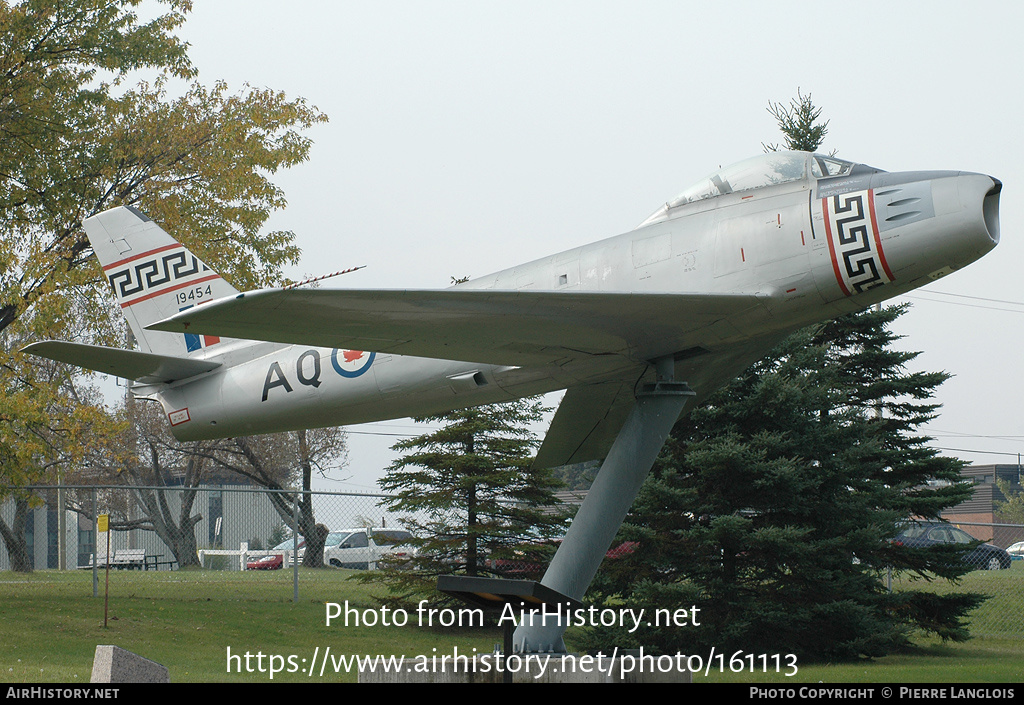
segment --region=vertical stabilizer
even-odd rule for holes
[[[197,305],[237,293],[233,287],[139,210],[129,206],[111,209],[85,220],[83,225],[108,281],[142,351],[166,355],[184,356],[199,355],[205,350],[222,342],[214,336],[173,333],[146,330],[145,326]]]

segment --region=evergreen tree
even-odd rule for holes
[[[512,559],[525,542],[542,545],[564,532],[564,515],[551,511],[558,503],[553,493],[560,485],[549,472],[530,468],[537,442],[528,425],[539,421],[544,410],[537,399],[527,399],[467,409],[414,420],[443,424],[438,430],[398,443],[392,448],[407,453],[392,464],[380,484],[385,491],[396,493],[386,503],[389,510],[409,515],[404,522],[415,538],[408,543],[417,550],[412,557],[381,562],[381,569],[359,576],[363,582],[384,582],[392,596],[386,600],[398,604],[407,600],[416,603],[421,598],[444,603],[443,596],[436,592],[436,578],[444,573],[476,576],[501,575],[501,570],[493,567],[492,559]]]
[[[791,100],[789,107],[784,106],[780,103],[769,103],[768,112],[775,118],[784,137],[785,149],[790,150],[814,152],[818,150],[827,132],[828,121],[820,122],[822,109],[814,105],[810,94],[803,96],[798,89],[797,99]],[[763,145],[767,151],[777,151],[779,147],[774,145]]]
[[[880,656],[906,643],[910,632],[918,628],[955,641],[968,638],[963,616],[982,599],[975,595],[886,590],[884,578],[888,569],[922,578],[956,579],[968,570],[956,546],[913,550],[891,542],[909,517],[937,518],[940,511],[969,497],[971,489],[958,482],[961,461],[939,456],[915,430],[938,412],[931,399],[947,373],[910,373],[906,368],[918,354],[895,351],[891,325],[906,309],[904,305],[859,312],[798,332],[677,424],[620,533],[622,539],[639,541],[644,549],[605,566],[590,596],[648,610],[698,607],[700,626],[673,628],[642,627],[633,633],[596,630],[584,638],[589,646],[640,646],[665,652],[780,653],[815,659]],[[789,110],[773,106],[788,147],[816,151],[826,131],[810,98],[800,95]],[[931,490],[927,480],[948,480],[948,486]]]
[[[970,489],[957,482],[961,461],[938,456],[913,429],[934,416],[933,392],[948,376],[943,373],[906,373],[905,367],[917,354],[894,351],[888,326],[905,308],[893,307],[854,314],[795,335],[678,424],[624,526],[623,538],[640,541],[644,550],[609,565],[600,585],[604,595],[619,594],[629,605],[648,609],[699,606],[702,626],[683,629],[640,629],[634,635],[608,634],[620,648],[628,643],[687,653],[714,647],[725,652],[794,653],[803,658],[844,658],[882,655],[905,643],[911,629],[923,629],[954,641],[966,638],[963,615],[979,601],[974,595],[937,595],[921,591],[887,592],[883,578],[888,567],[924,578],[957,578],[968,570],[956,551],[914,550],[892,544],[901,520],[911,516],[935,518],[942,509],[969,497]],[[927,479],[948,479],[951,484],[938,490],[927,488]]]

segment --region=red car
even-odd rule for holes
[[[289,539],[270,550],[272,551],[281,551],[278,553],[271,553],[254,560],[248,561],[246,566],[248,570],[273,570],[282,569],[284,562],[284,555],[293,551],[293,540]],[[301,560],[304,552],[305,539],[300,539],[297,560]]]
[[[516,550],[515,558],[501,559],[492,559],[488,561],[488,566],[502,576],[508,578],[539,579],[543,574],[557,545],[561,541],[557,541],[551,546],[528,545]],[[639,543],[634,541],[626,541],[608,550],[605,555],[606,559],[618,559],[630,554],[639,547]]]

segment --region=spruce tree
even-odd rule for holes
[[[798,98],[791,100],[789,108],[779,103],[769,103],[768,112],[775,118],[784,138],[785,148],[791,150],[815,152],[821,145],[827,132],[828,121],[820,122],[822,109],[814,105],[810,94],[803,96],[798,89]],[[767,151],[777,151],[779,145],[764,145]]]
[[[589,597],[648,610],[698,607],[700,626],[673,628],[643,626],[633,633],[598,629],[583,637],[585,646],[639,646],[666,653],[693,653],[796,654],[801,660],[881,656],[906,643],[912,631],[920,629],[954,641],[968,638],[964,615],[982,599],[974,594],[937,594],[920,590],[888,591],[885,580],[890,570],[926,579],[956,579],[968,570],[956,546],[913,550],[891,541],[910,517],[937,518],[941,510],[970,497],[970,489],[959,482],[960,461],[940,456],[916,430],[938,413],[933,394],[949,374],[907,371],[917,354],[897,351],[891,327],[906,305],[857,312],[798,332],[678,422],[620,533],[620,539],[639,541],[644,550],[605,565]],[[809,96],[800,95],[790,110],[770,104],[789,147],[817,151],[826,131]],[[947,485],[933,490],[928,480],[947,480]]]
[[[956,641],[967,637],[962,618],[979,601],[974,595],[937,595],[923,591],[887,592],[885,578],[889,568],[924,578],[957,578],[969,569],[954,551],[912,550],[892,543],[902,520],[912,516],[933,518],[971,493],[958,479],[961,461],[939,456],[914,429],[937,412],[930,396],[947,377],[945,373],[910,373],[905,368],[917,354],[894,351],[889,324],[905,310],[899,306],[854,314],[796,334],[678,424],[625,524],[621,538],[639,541],[644,550],[609,565],[599,585],[602,594],[648,610],[699,606],[702,626],[679,629],[641,629],[631,635],[603,633],[620,648],[629,644],[671,652],[718,651],[754,653],[793,653],[804,659],[880,656],[906,643],[910,632],[919,628]],[[930,489],[929,479],[950,480],[947,487]]]
[[[390,511],[408,515],[403,523],[414,535],[409,545],[417,550],[411,557],[381,562],[381,569],[360,576],[361,581],[384,583],[391,595],[384,600],[397,606],[422,599],[441,605],[446,599],[435,590],[438,575],[501,576],[502,570],[494,567],[494,559],[513,559],[524,544],[544,545],[564,533],[565,516],[551,509],[558,504],[554,492],[561,485],[550,472],[530,468],[538,441],[528,427],[539,420],[545,410],[537,399],[524,399],[414,419],[418,422],[442,423],[440,429],[398,443],[392,448],[406,453],[392,464],[379,485],[394,496],[385,502]]]

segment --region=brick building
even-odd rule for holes
[[[962,476],[974,484],[974,493],[971,499],[961,503],[942,512],[942,517],[951,523],[960,525],[963,529],[977,538],[1004,548],[1017,541],[1024,540],[1024,527],[991,526],[977,526],[976,524],[996,525],[1007,522],[997,515],[997,502],[1007,500],[996,484],[997,479],[1009,483],[1012,492],[1022,492],[1023,467],[1016,464],[994,464],[992,465],[973,465],[965,467],[961,472]]]

